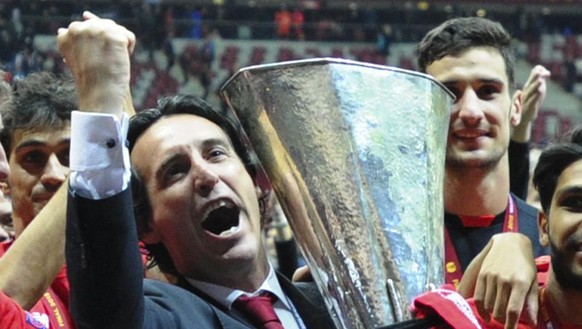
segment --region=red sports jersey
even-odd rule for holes
[[[21,308],[20,305],[0,291],[0,324],[0,329],[38,328],[55,329],[74,329],[75,327],[68,311],[69,284],[66,275],[66,271],[64,267],[59,273],[49,288],[43,295],[41,299],[28,311]],[[3,256],[7,249],[11,246],[12,242],[0,243],[0,257]]]

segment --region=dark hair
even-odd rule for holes
[[[497,49],[504,60],[510,89],[514,87],[515,82],[514,77],[515,56],[511,47],[511,37],[501,24],[484,18],[476,17],[467,17],[463,18],[455,18],[446,21],[426,34],[419,44],[417,49],[418,55],[417,61],[419,71],[426,73],[427,67],[434,62],[448,56],[458,56],[465,51],[471,48],[478,47],[491,47]]]
[[[31,130],[43,127],[49,127],[56,130],[62,128],[71,121],[71,112],[77,109],[77,96],[74,83],[71,77],[62,75],[58,76],[47,72],[41,72],[31,74],[15,82],[13,95],[6,105],[2,107],[4,112],[2,113],[4,126],[0,134],[0,141],[5,150],[8,157],[10,156],[13,133],[17,130]]]
[[[248,148],[241,137],[241,128],[230,119],[213,108],[202,99],[191,95],[177,95],[165,97],[159,100],[157,108],[146,110],[138,113],[132,117],[129,123],[128,136],[129,150],[132,151],[136,142],[144,132],[161,118],[177,114],[189,114],[205,118],[219,126],[227,135],[250,176],[254,179],[257,173],[257,165],[253,160]],[[134,209],[138,233],[141,236],[151,230],[149,223],[151,219],[151,208],[146,188],[138,172],[132,170],[131,184],[134,202]],[[157,264],[163,272],[178,275],[175,267],[165,247],[161,244],[145,244]]]
[[[542,208],[545,213],[549,215],[553,195],[554,195],[558,180],[563,171],[574,162],[582,159],[582,127],[578,127],[571,134],[570,140],[568,142],[551,146],[545,149],[541,154],[534,172],[533,183],[538,191]]]

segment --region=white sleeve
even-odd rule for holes
[[[73,192],[85,198],[94,199],[102,199],[110,197],[123,191],[128,187],[131,176],[129,154],[127,144],[127,133],[129,118],[124,113],[121,122],[116,115],[75,111],[72,113],[71,128],[70,161],[70,187]]]

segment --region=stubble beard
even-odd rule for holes
[[[578,232],[568,238],[564,244],[563,249],[559,249],[550,236],[551,258],[551,266],[557,282],[563,289],[574,290],[582,293],[582,274],[578,274],[574,272],[573,267],[574,258],[578,247],[579,241],[582,240],[582,232]]]
[[[447,168],[464,169],[479,169],[482,171],[489,171],[495,168],[499,163],[507,151],[506,148],[503,152],[499,151],[489,155],[484,158],[478,158],[465,153],[471,152],[469,151],[464,151],[460,152],[452,150],[448,150],[446,156],[445,160]]]

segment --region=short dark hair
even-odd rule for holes
[[[220,127],[228,136],[237,154],[243,163],[251,178],[255,179],[258,170],[257,165],[242,137],[242,128],[231,119],[213,108],[202,99],[194,95],[183,95],[168,96],[160,99],[157,108],[146,110],[138,113],[132,117],[129,124],[128,135],[129,150],[132,151],[136,142],[144,132],[161,118],[177,114],[189,114],[205,118]],[[138,232],[140,236],[150,231],[151,209],[148,194],[139,172],[132,170],[132,176],[131,181],[134,204],[134,211]],[[175,267],[165,247],[161,244],[145,244],[157,264],[163,272],[178,275]]]
[[[5,150],[8,157],[10,156],[13,133],[17,130],[31,130],[43,127],[50,127],[58,130],[71,122],[71,112],[77,109],[77,96],[74,82],[69,75],[56,75],[46,72],[40,72],[31,74],[22,79],[15,81],[13,95],[6,105],[2,107],[3,111],[2,115],[4,126],[0,134],[0,141]]]
[[[563,171],[574,162],[582,159],[582,127],[579,127],[572,132],[568,142],[547,147],[541,154],[534,172],[533,183],[537,190],[540,196],[540,202],[543,210],[548,216],[550,210],[552,199],[556,189],[558,180]]]
[[[515,87],[514,71],[515,61],[515,57],[511,45],[511,37],[501,24],[484,18],[476,17],[453,18],[446,21],[426,34],[417,47],[417,51],[418,55],[417,59],[419,71],[426,73],[427,67],[434,62],[448,56],[458,56],[465,51],[471,48],[478,47],[491,47],[497,49],[504,60],[510,89]]]

